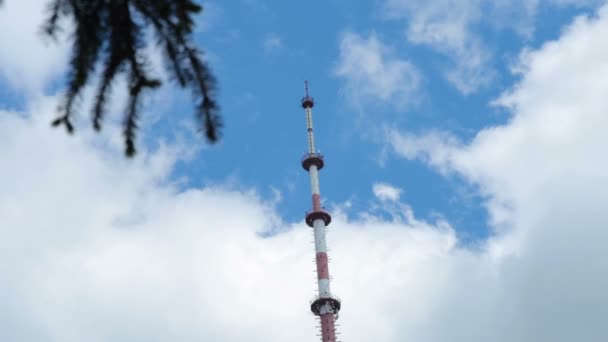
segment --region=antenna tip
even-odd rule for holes
[[[309,96],[308,89],[308,82],[306,79],[305,84],[305,96],[306,97],[302,98],[302,107],[305,108],[311,108],[314,106],[314,102],[313,98]]]

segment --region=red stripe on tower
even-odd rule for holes
[[[324,314],[322,315],[321,316],[321,323],[322,335],[323,341],[336,341],[335,322],[335,318],[333,314]]]
[[[317,274],[318,279],[329,279],[328,257],[326,252],[321,252],[316,254]]]
[[[318,194],[313,194],[312,197],[313,211],[319,211],[321,210],[321,206],[320,195]]]

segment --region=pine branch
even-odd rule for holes
[[[60,29],[58,25],[58,22],[61,14],[66,14],[69,10],[69,5],[68,1],[64,0],[54,0],[47,5],[48,9],[49,15],[42,27],[43,31],[49,36],[56,39],[56,34]]]
[[[72,55],[70,63],[71,67],[71,71],[68,77],[68,89],[67,89],[64,102],[59,108],[63,115],[51,123],[55,126],[63,123],[69,133],[73,133],[73,126],[70,120],[74,104],[82,89],[86,84],[89,78],[90,74],[94,69],[103,40],[103,25],[100,19],[104,8],[99,4],[86,6],[76,0],[70,0],[68,8],[75,17],[80,18],[81,22],[76,25],[72,47]],[[47,23],[47,27],[56,28],[57,19],[52,15]],[[83,26],[82,22],[89,23]],[[55,31],[51,29],[51,34]]]
[[[173,22],[169,14],[171,10],[162,2],[157,2],[154,6],[146,7],[146,1],[140,0],[134,2],[145,17],[152,23],[159,41],[165,45],[166,55],[171,63],[174,78],[178,80],[183,87],[187,86],[191,89],[196,105],[197,112],[196,116],[201,126],[200,130],[204,130],[208,141],[213,143],[219,140],[219,132],[223,125],[219,113],[219,106],[215,100],[216,87],[216,81],[197,49],[186,39],[193,30],[194,24],[191,15],[199,12],[203,9],[194,2],[187,0],[173,1],[173,8],[178,24]]]
[[[222,125],[216,100],[216,81],[209,68],[202,59],[199,51],[194,47],[191,36],[195,25],[193,16],[201,11],[203,7],[190,0],[53,0],[49,4],[49,15],[42,28],[46,35],[54,37],[59,29],[58,23],[62,17],[71,17],[74,21],[72,52],[70,63],[71,69],[68,75],[68,83],[63,103],[59,108],[62,115],[51,123],[55,126],[64,124],[69,133],[74,130],[70,119],[75,109],[75,104],[83,88],[87,83],[99,60],[102,60],[101,76],[92,110],[92,119],[94,128],[99,131],[106,111],[105,106],[116,75],[126,72],[129,79],[129,98],[124,120],[125,151],[128,157],[136,153],[135,142],[140,98],[144,90],[159,88],[161,81],[148,75],[143,50],[145,45],[141,24],[153,27],[158,45],[162,47],[166,64],[172,78],[183,88],[188,87],[192,92],[196,107],[196,116],[209,142],[213,143],[219,139],[219,131]]]

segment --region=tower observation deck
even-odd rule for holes
[[[325,163],[324,156],[315,149],[314,133],[312,117],[312,109],[314,106],[314,100],[308,93],[308,84],[306,81],[305,86],[305,96],[301,99],[301,104],[305,111],[306,117],[308,141],[308,152],[305,153],[301,161],[302,167],[309,172],[312,197],[312,209],[306,213],[305,220],[308,226],[313,228],[316,257],[316,269],[318,288],[318,295],[311,300],[310,307],[311,311],[320,319],[321,335],[322,342],[336,342],[336,337],[335,322],[338,314],[341,308],[341,303],[339,299],[331,293],[330,286],[330,281],[326,240],[326,228],[331,222],[331,215],[321,205],[321,201],[319,181],[319,171],[324,167]]]

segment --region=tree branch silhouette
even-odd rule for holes
[[[198,124],[211,144],[220,138],[222,123],[216,98],[216,80],[193,42],[194,16],[202,11],[202,7],[193,1],[187,0],[51,0],[48,5],[48,16],[43,25],[45,35],[55,38],[60,30],[59,23],[62,18],[72,19],[74,23],[71,48],[70,69],[67,76],[67,88],[59,108],[60,116],[51,122],[53,126],[64,125],[70,134],[75,130],[71,119],[75,112],[78,98],[99,64],[102,68],[92,110],[93,127],[100,131],[106,110],[105,106],[114,80],[120,73],[125,73],[129,79],[128,90],[129,97],[124,119],[123,128],[126,156],[131,157],[136,154],[135,137],[138,126],[140,96],[144,91],[159,88],[161,80],[150,75],[144,52],[145,44],[145,28],[151,28],[154,33],[157,45],[161,46],[169,75],[183,88],[189,88],[193,96]]]

